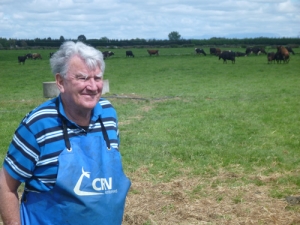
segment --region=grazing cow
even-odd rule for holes
[[[206,56],[206,54],[204,50],[203,49],[195,48],[195,53],[198,54],[202,54]]]
[[[25,56],[18,56],[18,60],[19,64],[23,63],[24,66],[25,62],[25,61],[27,58],[26,54]]]
[[[113,53],[115,52],[109,51],[105,51],[103,52],[102,52],[104,60],[105,59],[115,54]]]
[[[283,57],[280,52],[276,52],[274,56],[275,61],[276,59],[277,64],[282,62],[280,61],[283,61]]]
[[[240,52],[235,52],[235,56],[238,57],[243,56],[247,56],[247,54]]]
[[[126,57],[134,57],[134,55],[132,51],[131,50],[127,50],[129,51],[126,51]]]
[[[290,62],[289,61],[289,52],[286,48],[282,46],[278,46],[277,48],[277,52],[279,56],[280,54],[283,59],[283,62],[286,63]]]
[[[266,55],[267,55],[267,53],[264,48],[257,48],[259,49],[254,49],[254,51],[253,52],[258,55],[258,54],[262,53]]]
[[[246,54],[248,55],[252,53],[253,53],[257,55],[259,55],[261,53],[267,54],[267,53],[264,48],[258,47],[248,47],[246,50]]]
[[[53,56],[54,52],[50,52],[49,55],[50,58]]]
[[[25,55],[28,59],[32,59],[32,55],[33,54],[29,53]]]
[[[219,61],[222,57],[223,61],[223,63],[227,63],[227,60],[231,60],[233,64],[234,62],[235,64],[235,52],[227,51],[223,51],[219,56]]]
[[[210,54],[212,54],[218,56],[221,54],[221,50],[218,48],[210,48]]]
[[[149,55],[149,56],[156,55],[158,56],[159,54],[159,50],[147,50],[147,51]]]
[[[267,54],[268,65],[270,62],[271,64],[273,60],[275,64],[275,52],[271,52]]]
[[[33,53],[32,55],[32,59],[36,60],[37,59],[42,59],[41,55],[38,53]]]
[[[288,51],[289,52],[293,54],[294,56],[295,54],[291,47],[286,47],[286,48]]]
[[[245,53],[247,55],[251,54],[252,52],[252,48],[251,47],[247,47]]]

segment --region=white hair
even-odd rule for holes
[[[69,68],[69,61],[73,56],[78,55],[86,64],[90,69],[96,69],[98,66],[101,70],[102,76],[104,73],[105,67],[105,63],[103,59],[103,55],[100,51],[93,47],[87,45],[81,42],[79,42],[67,41],[62,44],[57,52],[56,51],[50,59],[50,64],[52,72],[55,76],[58,72],[62,77],[65,77],[67,72]]]

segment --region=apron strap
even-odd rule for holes
[[[63,133],[64,139],[66,146],[66,148],[69,150],[67,151],[71,151],[71,146],[70,141],[68,135],[66,120],[60,115],[62,121]]]
[[[57,97],[55,102],[58,114],[62,122],[63,134],[64,140],[66,145],[66,149],[67,147],[68,151],[71,151],[71,146],[70,141],[68,136],[67,125],[65,118],[62,116],[59,110],[59,101],[58,97]]]
[[[104,138],[107,146],[107,149],[110,150],[110,144],[107,132],[105,127],[104,126],[103,122],[102,121],[101,117],[99,117],[99,122],[100,122],[103,135]]]

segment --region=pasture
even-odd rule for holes
[[[110,93],[103,95],[112,102],[118,113],[121,142],[124,171],[133,182],[127,199],[123,225],[142,224],[274,224],[300,224],[300,203],[289,199],[300,196],[300,113],[300,49],[294,49],[295,53],[288,64],[268,64],[266,55],[238,57],[235,64],[225,64],[215,56],[209,55],[209,48],[204,48],[207,56],[195,55],[194,48],[150,48],[159,50],[159,56],[149,56],[146,48],[132,49],[135,58],[125,58],[125,49],[100,49],[112,51],[116,54],[106,60],[106,70],[104,76],[110,82]],[[49,64],[49,53],[54,50],[34,50],[42,55],[42,60],[26,60],[25,65],[18,65],[17,57],[29,53],[29,50],[0,50],[0,140],[0,158],[2,162],[14,131],[25,114],[44,101],[41,82],[54,80]],[[246,49],[230,49],[243,52]],[[276,49],[266,49],[268,53]]]

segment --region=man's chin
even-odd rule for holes
[[[94,99],[92,100],[88,100],[84,101],[82,105],[83,105],[84,108],[89,109],[93,109],[96,105],[97,103],[98,105],[99,99]]]

